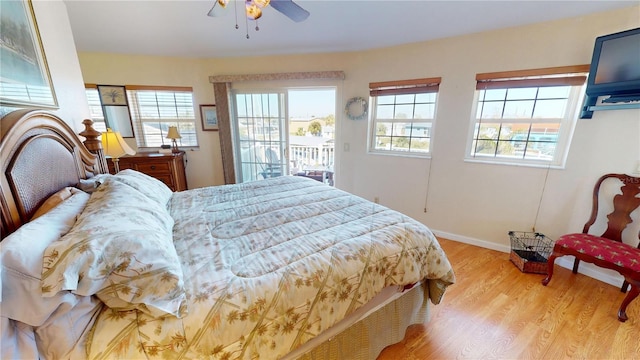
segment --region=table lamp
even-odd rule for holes
[[[135,151],[129,147],[127,143],[124,140],[119,132],[113,132],[111,128],[107,128],[106,132],[102,134],[102,144],[105,155],[111,157],[114,164],[115,172],[116,173],[120,172],[119,165],[119,157],[120,157],[126,154],[130,155],[134,155]]]
[[[178,148],[177,143],[177,139],[180,139],[181,137],[176,126],[171,126],[168,128],[168,132],[166,138],[171,139],[172,141],[172,152],[175,153],[179,153],[180,151]]]

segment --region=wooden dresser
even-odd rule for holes
[[[165,154],[150,152],[141,152],[130,156],[126,155],[120,158],[119,163],[120,170],[131,169],[144,173],[157,179],[163,182],[174,191],[180,191],[187,190],[187,184],[185,170],[185,153],[181,151],[180,153],[174,154]],[[115,174],[114,166],[111,158],[108,158],[107,161],[110,173]]]

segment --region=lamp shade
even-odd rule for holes
[[[181,137],[176,126],[171,126],[168,128],[168,132],[166,138],[173,139],[180,139]]]
[[[102,144],[105,155],[109,156],[116,159],[126,154],[130,155],[134,155],[135,151],[129,147],[122,137],[119,132],[114,132],[108,127],[106,132],[102,133]]]

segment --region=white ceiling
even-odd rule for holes
[[[248,22],[250,39],[246,39],[246,26],[243,15],[238,14],[239,30],[235,29],[236,20],[233,3],[228,7],[226,16],[211,18],[207,14],[215,0],[124,0],[65,0],[77,49],[81,52],[99,52],[194,57],[222,57],[304,53],[335,52],[362,50],[428,40],[577,16],[640,4],[639,0],[611,1],[585,0],[555,1],[551,0],[474,1],[392,0],[295,0],[312,15],[302,23],[295,23],[269,6],[258,23],[260,30],[254,31],[255,24]]]

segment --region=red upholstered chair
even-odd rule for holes
[[[552,278],[555,259],[560,256],[571,255],[576,256],[572,273],[577,273],[580,260],[619,272],[625,279],[621,291],[626,292],[629,285],[631,289],[623,300],[618,312],[618,319],[622,322],[627,320],[626,308],[640,293],[640,243],[636,247],[622,242],[622,233],[633,220],[630,215],[640,206],[640,178],[622,174],[608,174],[601,177],[594,186],[591,217],[585,225],[581,233],[563,235],[556,242],[552,253],[548,260],[548,275],[541,283],[546,286]],[[605,181],[609,182],[613,181],[618,183],[620,192],[613,196],[613,211],[607,215],[607,230],[600,237],[588,233],[598,217],[600,188]],[[637,217],[634,221],[640,221]],[[638,237],[640,242],[640,231]],[[640,209],[636,214],[640,213]]]

